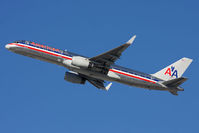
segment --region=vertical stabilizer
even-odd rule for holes
[[[185,57],[181,59],[170,65],[154,74],[151,74],[154,76],[163,80],[167,81],[173,79],[175,79],[181,77],[191,63],[192,61],[193,60]]]

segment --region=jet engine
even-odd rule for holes
[[[86,58],[79,56],[73,56],[72,59],[71,65],[72,63],[72,65],[84,68],[88,68],[91,63],[89,59],[87,58]]]
[[[69,82],[80,84],[85,84],[86,79],[82,78],[81,76],[76,73],[68,72],[66,72],[65,75],[64,79]]]

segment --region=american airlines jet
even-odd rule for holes
[[[151,90],[155,90],[168,91],[174,95],[178,95],[177,91],[183,91],[184,89],[178,86],[180,85],[188,79],[182,76],[185,71],[193,60],[185,57],[172,64],[157,72],[153,74],[147,74],[116,65],[115,66],[115,61],[120,58],[122,52],[132,44],[136,36],[134,36],[124,44],[120,46],[102,54],[90,58],[76,54],[66,51],[43,45],[29,41],[16,41],[12,43],[7,44],[5,47],[9,50],[16,53],[37,59],[45,61],[59,65],[69,69],[69,71],[65,73],[65,80],[74,83],[83,84],[87,81],[96,87],[100,89],[109,90],[113,82],[117,82],[125,84],[132,86],[143,88]],[[105,86],[105,80],[112,82]]]

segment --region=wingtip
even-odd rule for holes
[[[129,44],[132,44],[136,37],[136,35],[134,35],[130,40],[125,43]]]
[[[110,88],[112,84],[112,83],[113,82],[109,83],[105,88],[107,92]]]

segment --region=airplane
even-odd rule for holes
[[[80,84],[85,84],[86,81],[90,82],[93,85],[99,89],[107,90],[108,91],[112,84],[112,82],[117,82],[140,88],[143,88],[151,90],[156,90],[167,91],[174,95],[178,95],[178,91],[183,91],[185,90],[179,86],[188,79],[182,76],[185,71],[191,63],[192,59],[184,57],[172,64],[157,72],[153,74],[148,74],[141,72],[136,71],[131,69],[116,65],[115,61],[119,59],[123,51],[129,47],[133,42],[136,36],[132,36],[130,40],[123,44],[111,50],[91,58],[77,54],[64,50],[58,49],[44,45],[29,41],[23,40],[13,42],[5,45],[5,48],[15,53],[30,57],[62,66],[70,70],[66,72],[64,79],[69,82]],[[111,82],[106,86],[104,85],[106,80]]]

